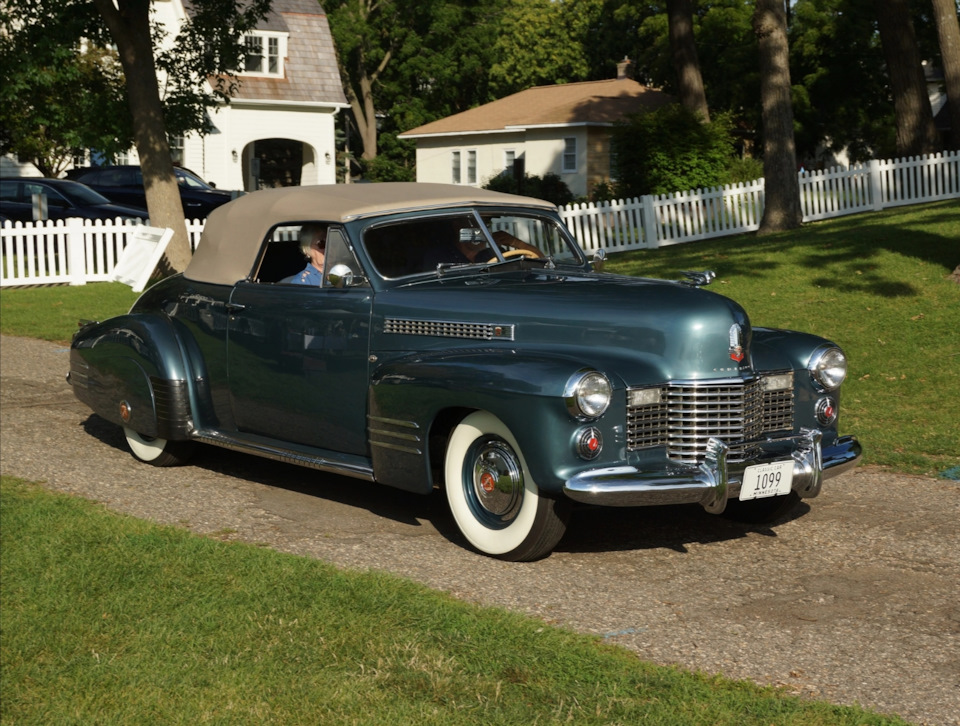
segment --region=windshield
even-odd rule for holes
[[[175,173],[179,187],[207,190],[211,188],[206,182],[187,171],[181,168],[176,168]]]
[[[534,214],[484,214],[480,217],[471,211],[454,214],[437,214],[372,225],[364,231],[364,242],[372,262],[382,277],[392,279],[449,267],[498,263],[519,257],[561,264],[583,264],[583,258],[556,220]]]
[[[73,203],[78,206],[96,205],[103,204],[111,204],[110,200],[93,190],[83,184],[64,180],[57,185],[56,190]]]

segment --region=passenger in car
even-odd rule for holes
[[[325,253],[327,226],[315,223],[309,223],[302,226],[299,234],[301,250],[307,260],[307,264],[303,270],[281,281],[285,283],[320,286],[323,284],[323,273]]]

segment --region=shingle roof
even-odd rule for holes
[[[284,62],[284,78],[277,78],[239,75],[239,91],[232,97],[236,101],[252,101],[256,100],[346,105],[331,34],[325,12],[315,0],[274,0],[270,13],[258,25],[258,29],[284,32],[288,32],[287,56]]]
[[[673,102],[673,97],[659,90],[648,88],[631,79],[608,80],[534,87],[472,109],[450,116],[404,132],[400,137],[411,138],[426,136],[509,130],[551,125],[611,124],[630,114],[653,110]]]

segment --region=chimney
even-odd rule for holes
[[[633,79],[634,71],[634,64],[626,55],[623,60],[617,63],[617,80],[629,79]]]

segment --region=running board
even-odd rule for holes
[[[287,444],[265,437],[250,434],[232,435],[217,431],[201,430],[193,433],[192,438],[200,442],[243,453],[247,453],[282,462],[330,473],[338,474],[370,481],[375,481],[372,467],[362,457],[349,456],[356,461],[344,461],[316,453],[317,450],[307,447],[290,448],[296,444]]]

